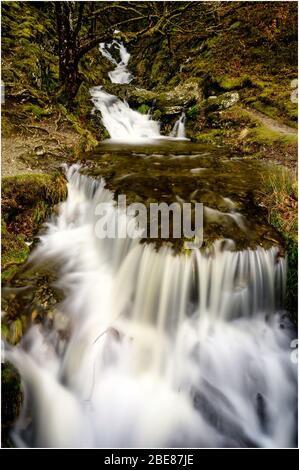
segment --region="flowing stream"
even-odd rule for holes
[[[97,86],[90,90],[94,107],[93,114],[97,109],[101,114],[102,121],[104,126],[109,133],[111,142],[124,142],[133,144],[143,142],[153,142],[156,140],[187,140],[185,134],[185,114],[183,113],[178,119],[174,126],[170,136],[163,136],[160,132],[160,123],[152,119],[150,113],[143,114],[131,109],[127,103],[110,94],[103,90],[101,86]],[[127,68],[130,57],[130,55],[122,43],[114,40],[109,44],[101,43],[99,47],[101,53],[105,57],[115,66],[114,70],[107,73],[112,83],[125,84],[129,84],[134,78]],[[119,52],[120,58],[119,62],[113,57],[112,50],[113,49]]]
[[[169,246],[164,245],[157,251],[152,243],[141,243],[135,218],[116,207],[113,192],[108,189],[104,180],[83,175],[79,164],[67,169],[68,197],[59,207],[59,213],[48,222],[47,229],[30,259],[34,266],[55,265],[58,271],[56,285],[64,292],[64,299],[57,310],[50,327],[48,322],[32,325],[18,347],[8,347],[7,358],[15,364],[22,376],[25,398],[23,409],[11,436],[18,447],[291,447],[296,445],[296,405],[297,401],[296,364],[292,362],[290,345],[295,333],[283,309],[287,265],[277,247],[237,250],[230,239],[219,240],[206,251],[198,249],[176,255]],[[155,139],[159,134],[158,124],[143,115],[138,116],[124,103],[99,88],[92,92],[94,103],[102,113],[103,122],[113,139]],[[119,227],[129,226],[133,237],[99,239],[95,233],[97,205],[106,202],[108,219]],[[183,115],[174,130],[178,138],[184,138]],[[192,155],[169,156],[174,169],[185,156],[190,160]],[[139,157],[144,158],[151,173],[151,155]],[[234,203],[226,197],[225,202],[233,207]],[[154,146],[152,151],[159,152],[159,146]]]
[[[109,44],[101,43],[100,42],[99,49],[103,56],[107,58],[116,68],[112,71],[108,72],[108,75],[112,83],[125,84],[130,83],[133,79],[132,75],[127,68],[130,57],[130,55],[124,46],[122,42],[118,42],[114,40]],[[114,47],[119,53],[120,58],[119,62],[115,59],[110,51]]]

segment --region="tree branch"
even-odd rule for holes
[[[79,10],[78,17],[76,25],[74,32],[74,37],[76,38],[78,35],[82,25],[83,14],[85,6],[85,2],[81,1],[79,5]]]

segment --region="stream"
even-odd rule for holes
[[[48,322],[32,324],[18,347],[7,347],[6,356],[21,373],[25,397],[21,414],[12,432],[13,442],[19,447],[264,447],[295,447],[297,440],[297,366],[291,359],[291,344],[296,332],[284,309],[287,262],[281,253],[276,235],[262,219],[258,208],[253,208],[250,199],[259,186],[259,176],[264,167],[229,154],[228,150],[199,146],[188,141],[184,131],[185,115],[179,116],[170,135],[161,135],[159,123],[129,107],[127,103],[109,94],[100,86],[90,90],[95,112],[99,112],[110,137],[85,159],[92,163],[67,167],[68,197],[59,207],[58,214],[52,217],[31,256],[31,264],[37,266],[54,264],[57,274],[56,286],[65,294],[50,327]],[[204,232],[212,242],[202,248],[183,250],[174,243],[155,243],[140,235],[134,216],[118,209],[115,201],[117,193],[148,204],[154,201],[172,203],[192,200],[204,203]],[[113,83],[128,83],[134,79],[128,70],[129,54],[120,42],[110,45],[100,44],[100,51],[116,67],[109,75]],[[130,227],[131,237],[99,238],[96,233],[97,206],[106,203],[107,219],[119,227]],[[113,56],[113,45],[119,51],[120,59]]]

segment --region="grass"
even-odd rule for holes
[[[277,219],[277,228],[278,228],[287,233],[292,232],[294,236],[297,235],[297,224],[298,220],[297,211],[298,206],[297,197],[297,185],[296,174],[287,168],[280,166],[275,166],[270,173],[263,177],[263,181],[265,194],[264,203],[268,207],[270,222],[273,218]]]
[[[267,208],[269,221],[278,231],[282,235],[287,253],[288,267],[287,282],[286,303],[286,307],[295,323],[297,323],[297,312],[298,298],[297,299],[298,286],[298,199],[297,201],[298,187],[296,173],[284,167],[279,166],[275,166],[272,171],[263,177],[262,200],[263,205]]]
[[[263,144],[263,143],[268,144],[272,143],[279,142],[283,144],[288,144],[297,143],[297,134],[284,134],[278,131],[275,131],[261,124],[260,124],[251,130],[248,136],[252,142],[256,141]]]

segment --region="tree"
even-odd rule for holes
[[[58,1],[55,5],[58,39],[59,73],[59,79],[61,87],[61,95],[67,100],[73,99],[76,95],[82,81],[82,77],[79,71],[79,63],[84,54],[99,43],[103,38],[98,36],[92,41],[88,38],[89,34],[87,29],[86,38],[82,39],[82,35],[84,11],[90,2],[74,2],[66,1],[62,2]]]
[[[62,95],[66,101],[72,100],[76,95],[82,81],[82,77],[79,71],[79,62],[84,55],[101,42],[111,40],[114,30],[119,30],[119,35],[127,44],[142,37],[148,37],[156,34],[167,37],[170,51],[172,35],[179,33],[200,35],[206,37],[217,30],[218,26],[217,12],[222,2],[119,2],[92,2],[56,1],[55,5],[56,19],[58,36],[59,74]]]

